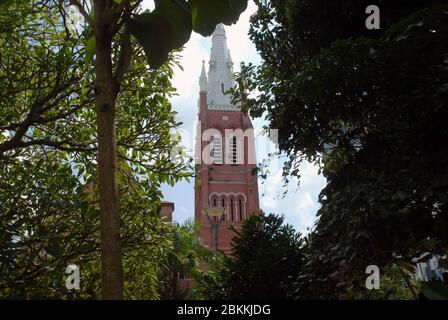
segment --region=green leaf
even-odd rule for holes
[[[182,1],[164,0],[166,1],[156,1],[156,8],[151,12],[145,12],[128,21],[129,29],[132,35],[136,37],[139,42],[143,47],[152,68],[157,69],[165,63],[171,50],[182,47],[189,39],[192,31],[192,22],[190,9],[186,3]]]
[[[62,248],[56,243],[53,243],[49,245],[45,247],[44,246],[44,250],[50,255],[54,257],[58,256],[61,252]]]
[[[86,45],[86,63],[89,63],[92,59],[96,49],[96,41],[95,36],[93,33],[89,38]]]
[[[229,25],[237,22],[240,15],[247,7],[248,0],[188,0],[192,12],[193,30],[204,36],[210,36],[218,23],[222,23]]]

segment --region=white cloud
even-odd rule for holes
[[[199,84],[199,77],[203,60],[208,61],[209,51],[206,46],[207,42],[205,38],[196,33],[193,33],[190,39],[184,47],[184,49],[181,53],[181,57],[180,62],[183,68],[183,70],[176,68],[173,80],[173,84],[176,89],[179,96],[172,101],[174,102],[179,99],[187,99],[197,100]],[[196,107],[195,103],[194,107]]]
[[[304,192],[301,196],[297,198],[296,203],[297,208],[301,209],[305,209],[312,208],[314,205],[314,201],[313,201],[309,192]]]
[[[260,188],[260,204],[262,209],[267,213],[284,214],[286,222],[291,224],[299,231],[304,234],[308,233],[307,229],[312,227],[316,219],[316,213],[320,206],[318,202],[318,196],[325,183],[325,179],[317,174],[318,169],[308,162],[304,162],[300,167],[299,174],[301,175],[300,182],[300,187],[298,187],[298,179],[293,177],[289,178],[289,182],[287,186],[288,193],[283,196],[284,184],[281,168],[270,168],[274,174],[269,175],[265,181],[260,180],[259,184]]]
[[[173,84],[180,96],[173,99],[173,103],[183,99],[190,98],[197,99],[198,89],[198,80],[200,73],[203,59],[207,67],[210,53],[211,40],[193,32],[189,41],[184,45],[184,49],[181,54],[180,62],[184,70],[176,69],[175,75],[173,79]],[[245,12],[242,13],[238,22],[230,26],[226,26],[227,42],[235,64],[235,70],[239,71],[239,63],[242,61],[248,61],[256,63],[260,60],[254,45],[249,39],[248,33],[249,27],[249,18],[256,10],[256,6],[251,0]],[[142,7],[152,9],[154,6],[153,1],[149,0],[145,0]]]
[[[226,27],[226,33],[228,41],[228,46],[235,64],[235,69],[238,70],[239,68],[239,63],[242,61],[256,63],[260,62],[260,58],[256,50],[255,46],[250,40],[248,34],[250,24],[249,20],[251,15],[257,11],[257,7],[251,0],[245,12],[242,13],[239,20],[237,24],[232,25]]]

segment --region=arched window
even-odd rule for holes
[[[221,200],[221,206],[227,209],[225,209],[225,214],[223,216],[225,221],[226,220],[230,220],[229,211],[227,207],[226,206],[226,202],[224,196],[223,197]]]
[[[245,194],[240,192],[236,193],[230,192],[212,192],[209,196],[209,207],[220,207],[225,208],[224,215],[221,216],[221,221],[243,221],[247,219],[246,204],[247,199]],[[212,221],[216,221],[218,220],[215,216]]]
[[[210,202],[209,206],[212,207],[218,207],[225,208],[224,214],[221,216],[215,216],[211,218],[213,222],[218,222],[219,220],[224,221],[229,220],[228,211],[229,208],[226,208],[226,196],[222,194],[216,193],[212,193],[209,198],[209,202]]]
[[[221,207],[225,208],[225,202],[224,198],[223,198],[219,200],[219,207]],[[221,216],[221,220],[224,221],[226,220],[226,211],[223,212],[225,213]]]
[[[217,195],[213,195],[210,199],[209,202],[210,200],[210,207],[217,207],[219,199],[218,199]],[[214,222],[218,221],[217,220],[217,217],[213,217],[210,219]]]

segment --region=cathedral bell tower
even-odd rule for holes
[[[199,99],[198,125],[196,137],[195,217],[195,221],[200,225],[200,237],[204,244],[213,249],[218,249],[228,253],[231,248],[231,240],[235,235],[230,226],[240,229],[243,221],[253,214],[259,214],[259,199],[256,169],[255,148],[255,143],[252,123],[247,113],[241,111],[240,106],[232,104],[231,97],[226,91],[235,86],[233,75],[233,64],[230,52],[227,47],[224,25],[218,24],[212,36],[212,47],[207,74],[204,60],[199,81],[200,86]]]

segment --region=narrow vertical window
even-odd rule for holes
[[[235,165],[237,162],[237,138],[234,136],[232,139],[232,160]]]
[[[242,221],[243,221],[243,211],[242,200],[240,197],[239,202],[239,209],[238,207],[239,213],[239,220]]]
[[[229,141],[227,158],[229,163],[233,165],[236,164],[238,164],[238,142],[236,136],[232,136]]]
[[[234,210],[234,206],[233,199],[231,199],[230,202],[231,219],[231,221],[235,221]]]
[[[212,142],[212,147],[211,156],[214,164],[222,164],[222,140],[220,136],[216,134],[210,138],[211,144]]]
[[[228,214],[228,210],[226,210],[225,206],[225,202],[224,197],[221,201],[222,207],[225,208],[225,212],[224,210],[225,214],[224,213],[223,217],[228,216],[229,212]]]

